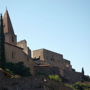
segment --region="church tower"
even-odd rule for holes
[[[6,12],[4,14],[3,21],[4,27],[5,41],[6,42],[11,44],[16,45],[17,41],[17,37],[14,32],[13,28],[9,15],[8,10],[6,10]]]

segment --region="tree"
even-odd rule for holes
[[[84,82],[85,78],[84,72],[84,68],[82,68],[82,77],[81,81]]]
[[[3,22],[2,15],[0,15],[0,66],[3,66],[5,63],[5,39],[3,26]]]
[[[29,68],[23,65],[25,64],[22,62],[14,63],[8,62],[5,64],[5,68],[10,70],[13,74],[17,75],[26,76],[31,76],[30,69],[31,68]]]
[[[84,75],[84,68],[82,68],[82,75]]]

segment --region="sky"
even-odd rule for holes
[[[17,35],[18,41],[25,39],[28,43],[28,45],[31,49],[32,50],[41,49],[39,48],[44,48],[58,53],[63,54],[63,57],[68,60],[70,60],[73,68],[77,70],[75,71],[81,72],[82,67],[84,67],[85,73],[86,75],[90,75],[90,0],[0,0],[0,13],[4,13],[7,7],[12,22],[15,33]]]

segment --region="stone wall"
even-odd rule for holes
[[[64,76],[69,82],[70,83],[74,83],[80,81],[81,81],[82,75],[82,73],[73,71],[64,70]]]
[[[15,45],[16,45],[17,41],[17,36],[10,33],[6,33],[4,34],[5,36],[5,42]]]
[[[48,65],[36,65],[38,66],[34,66],[35,75],[44,75],[46,76],[50,75],[54,75],[58,74],[59,76],[59,68],[57,67],[52,67]]]
[[[18,62],[24,62],[24,65],[28,67],[31,67],[32,68],[33,63],[31,58],[26,54],[24,53],[22,48],[18,47],[8,43],[5,43],[5,51],[6,61],[9,62],[17,63]]]
[[[32,51],[32,58],[40,58],[40,60],[44,61],[45,60],[44,57],[43,53],[43,49],[38,49],[40,50],[36,50]]]
[[[41,49],[33,51],[33,58],[41,58],[39,59],[45,62],[45,64],[50,64],[52,66],[59,67],[61,71],[61,72],[65,69],[73,70],[72,69],[70,62],[71,61],[69,61],[65,59],[63,59],[63,55],[57,53],[44,49]]]
[[[19,47],[24,49],[22,50],[28,55],[31,57],[31,50],[27,47],[27,43],[26,40],[23,40],[17,43],[18,48]]]

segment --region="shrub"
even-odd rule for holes
[[[75,82],[77,83],[70,85],[72,84],[65,84],[65,86],[66,86],[73,89],[74,90],[90,90],[90,84],[78,82]]]
[[[64,84],[65,86],[71,88],[73,90],[77,90],[72,86],[74,85],[68,84]]]
[[[4,67],[7,69],[5,70],[8,70],[12,72],[14,74],[20,75],[23,76],[30,76],[31,74],[30,73],[30,69],[29,68],[24,66],[23,62],[15,63],[8,62],[10,63],[6,63]]]
[[[90,84],[78,82],[74,84],[73,87],[78,90],[90,90]]]
[[[48,75],[49,79],[57,81],[62,81],[62,80],[59,75],[49,75],[49,77]]]

